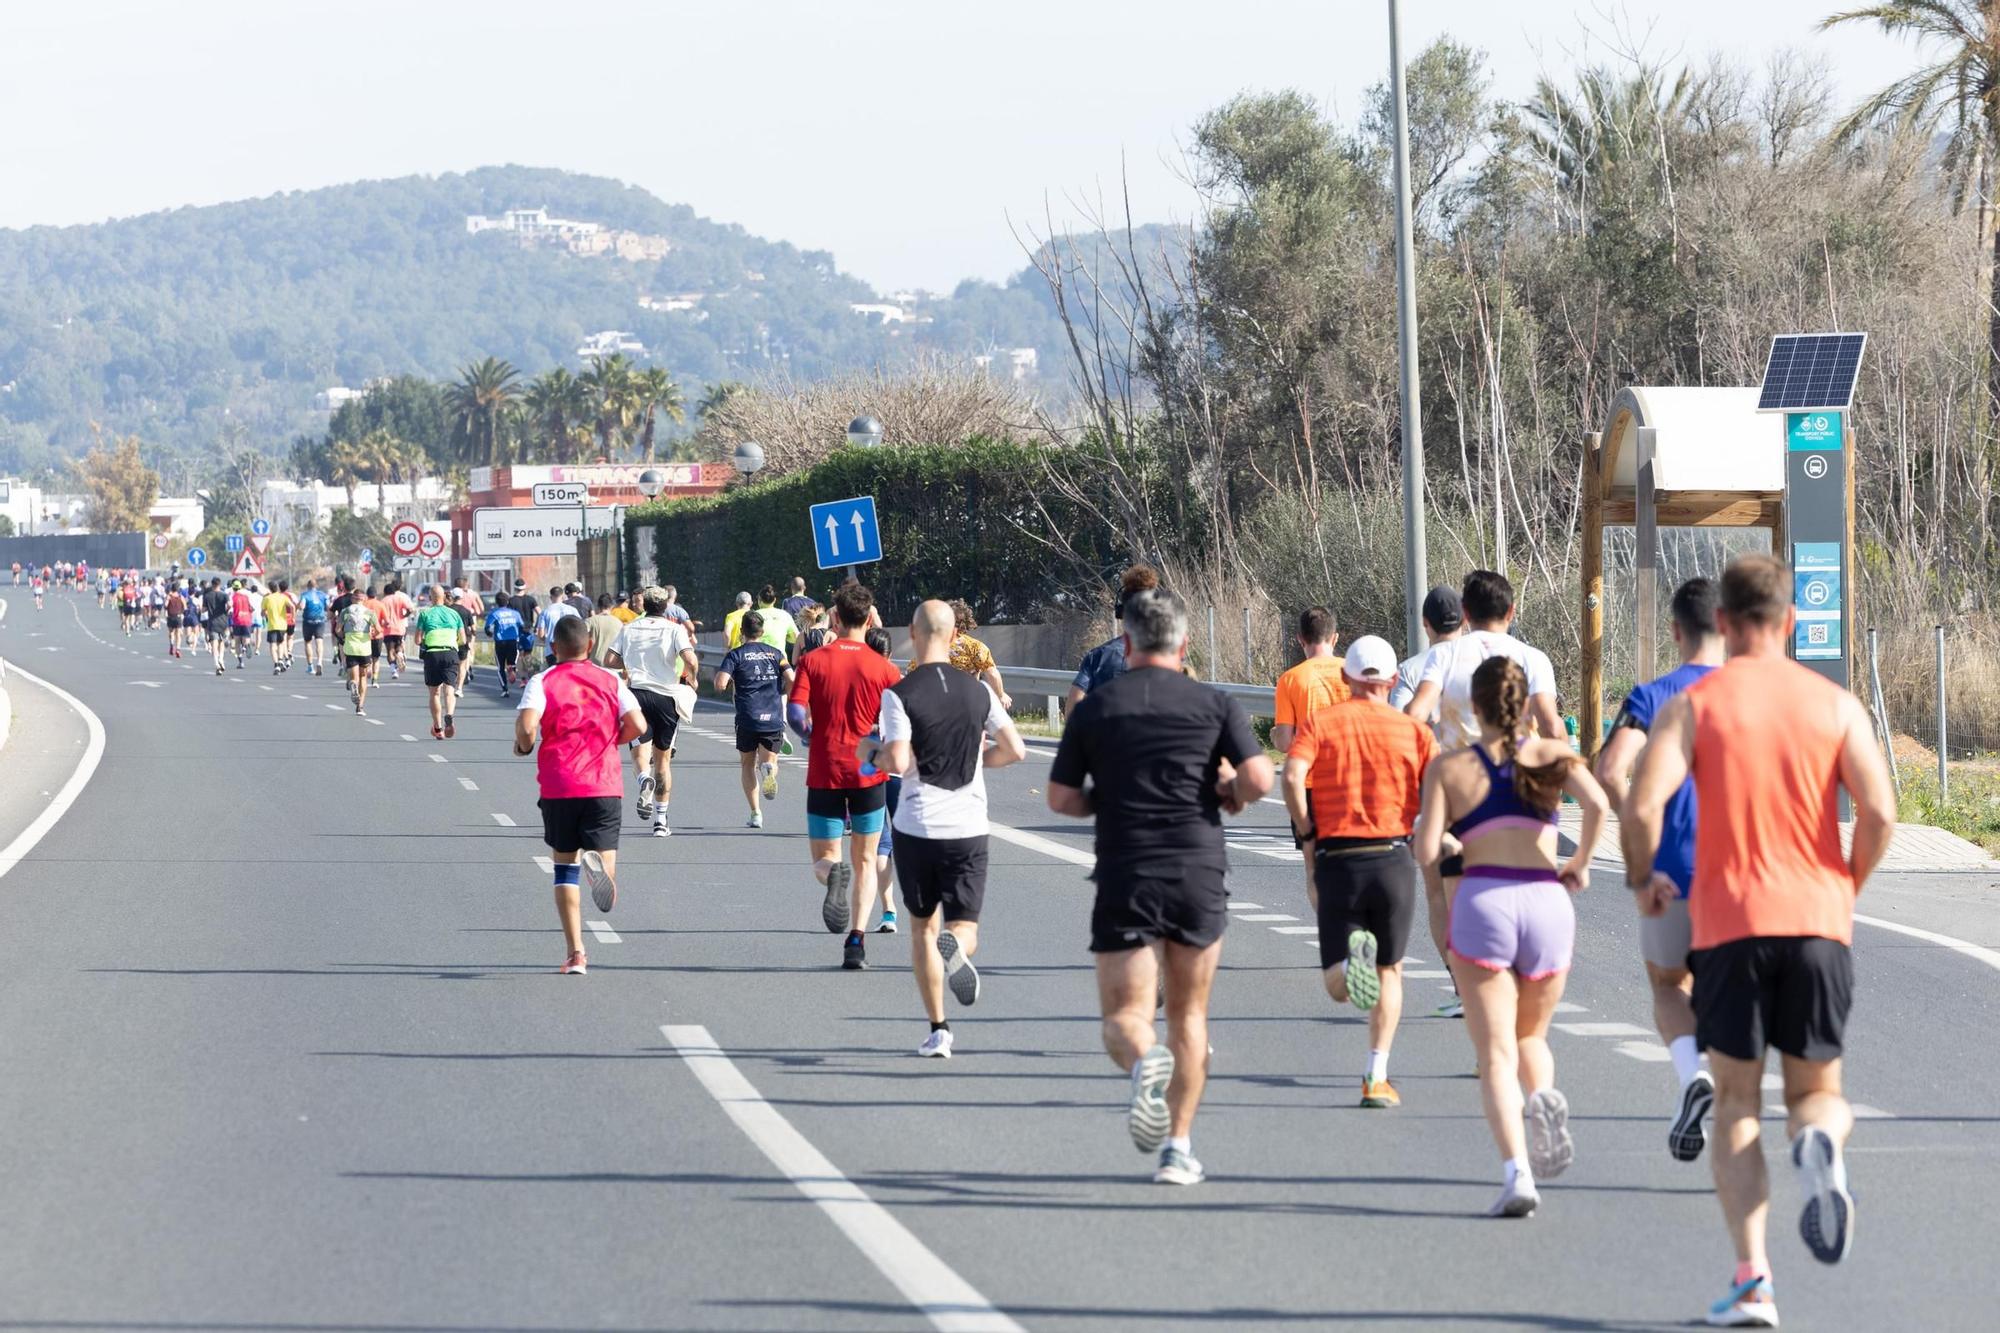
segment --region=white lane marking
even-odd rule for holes
[[[368,722],[371,725],[381,726],[385,724],[377,719],[364,717],[364,721]]]
[[[807,1198],[817,1204],[858,1249],[935,1328],[946,1333],[1023,1333],[1019,1325],[997,1308],[839,1170],[764,1099],[721,1049],[704,1026],[663,1025],[661,1030],[703,1086],[736,1125],[766,1157]]]
[[[1591,1037],[1650,1038],[1653,1034],[1647,1029],[1625,1022],[1573,1022],[1552,1024],[1556,1029],[1573,1036]]]
[[[2000,971],[2000,952],[1947,935],[1858,913],[1853,917],[1856,922],[1923,940],[1946,948]]]
[[[415,736],[408,734],[401,734],[400,739],[406,742],[413,742],[417,739]]]
[[[1435,969],[1414,969],[1406,967],[1402,974],[1406,980],[1442,980],[1450,978],[1450,974],[1447,970]]]
[[[991,836],[1052,858],[1089,869],[1095,869],[1096,864],[1094,854],[1053,841],[1035,834],[1019,830],[993,821],[988,827]]]
[[[510,816],[501,812],[492,812],[491,816],[497,824],[503,827],[516,827],[516,821]]]
[[[259,686],[260,690],[270,691],[274,688],[266,684],[260,684]]]
[[[435,753],[429,753],[428,758],[432,761],[438,763],[444,763],[448,762],[445,756]]]
[[[1263,911],[1262,905],[1238,900],[1233,900],[1227,903],[1227,909],[1233,912],[1248,911]]]
[[[1857,1119],[1896,1119],[1894,1113],[1860,1103],[1851,1103],[1850,1108],[1851,1114]]]
[[[1240,913],[1231,919],[1246,922],[1291,922],[1299,920],[1296,916],[1280,913]]]
[[[306,700],[308,697],[302,694],[293,693],[289,697],[296,700]]]
[[[69,692],[15,665],[11,673],[49,692],[78,715],[85,723],[87,734],[83,755],[69,777],[44,809],[0,853],[0,878],[4,876],[31,852],[72,806],[98,768],[105,746],[105,733],[101,721],[89,707]]]
[[[1589,1013],[1588,1007],[1566,1000],[1557,1002],[1554,1013]]]
[[[1270,928],[1276,933],[1283,935],[1308,935],[1317,936],[1319,932],[1318,926],[1278,926]]]
[[[622,939],[608,923],[603,921],[585,921],[584,924],[598,942],[605,943],[621,943]]]
[[[461,775],[457,780],[463,789],[469,791],[477,791],[479,789],[474,781]]]
[[[1628,1040],[1618,1043],[1613,1049],[1618,1053],[1645,1062],[1656,1063],[1671,1062],[1672,1056],[1668,1048],[1655,1042]]]
[[[323,706],[329,710],[338,712],[342,710],[342,705],[329,703]]]
[[[552,874],[554,869],[554,862],[550,856],[533,856],[532,860],[543,873]]]
[[[138,686],[151,689],[156,689],[161,687],[162,682],[156,681],[130,681],[127,685]]]

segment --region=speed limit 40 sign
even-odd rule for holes
[[[434,559],[440,557],[444,554],[446,543],[444,535],[436,530],[425,530],[420,534],[419,552],[422,556]]]

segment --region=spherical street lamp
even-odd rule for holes
[[[765,464],[765,454],[760,444],[750,440],[746,440],[739,443],[732,456],[732,462],[741,475],[747,479],[762,468]]]
[[[851,446],[866,448],[874,448],[882,444],[883,430],[880,422],[871,416],[858,416],[847,427],[847,443]]]
[[[649,468],[640,474],[637,480],[637,488],[648,501],[657,497],[664,488],[665,480],[662,474],[657,470]]]

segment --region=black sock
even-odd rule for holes
[[[950,1026],[948,1021],[942,1021],[940,1022],[934,1022],[930,1024],[931,1031],[935,1032],[940,1031],[950,1032]]]

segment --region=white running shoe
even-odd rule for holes
[[[762,813],[753,810],[746,821],[745,827],[753,829],[760,829],[764,826]]]
[[[1178,1185],[1194,1185],[1205,1181],[1205,1172],[1202,1164],[1190,1154],[1169,1146],[1162,1149],[1158,1166],[1153,1177],[1154,1183]]]
[[[650,774],[645,774],[640,779],[636,804],[636,814],[641,821],[651,820],[655,812],[654,794],[656,789],[656,779]]]
[[[615,880],[604,864],[601,854],[594,850],[584,850],[580,857],[583,878],[590,888],[593,903],[600,912],[609,913],[615,904],[617,895]]]
[[[1495,1218],[1516,1218],[1530,1216],[1539,1206],[1539,1196],[1532,1179],[1517,1176],[1514,1180],[1505,1183],[1499,1196],[1487,1211],[1487,1216]]]
[[[652,836],[656,838],[663,838],[671,836],[671,829],[664,815],[656,813],[652,829]]]
[[[1677,1115],[1670,1128],[1668,1141],[1670,1154],[1676,1161],[1691,1162],[1699,1158],[1705,1146],[1706,1134],[1703,1122],[1712,1109],[1715,1098],[1714,1082],[1709,1072],[1702,1069],[1683,1089]]]
[[[1574,1146],[1567,1124],[1569,1114],[1566,1099],[1560,1091],[1552,1088],[1536,1091],[1525,1100],[1524,1117],[1530,1166],[1537,1181],[1557,1178],[1574,1160]]]
[[[1854,1207],[1848,1191],[1844,1163],[1837,1143],[1821,1128],[1807,1124],[1792,1142],[1792,1158],[1805,1200],[1799,1223],[1801,1236],[1816,1259],[1825,1264],[1839,1263],[1851,1249]]]
[[[938,1029],[930,1032],[924,1041],[916,1050],[916,1054],[921,1057],[949,1059],[953,1050],[953,1035],[949,1029]]]
[[[1156,1044],[1134,1066],[1131,1077],[1131,1095],[1128,1110],[1128,1131],[1137,1151],[1149,1154],[1159,1152],[1170,1132],[1170,1113],[1165,1100],[1165,1092],[1173,1076],[1174,1058],[1167,1046]]]
[[[951,930],[941,930],[937,938],[936,949],[943,963],[946,983],[959,1003],[968,1007],[975,1004],[981,992],[979,973]]]

